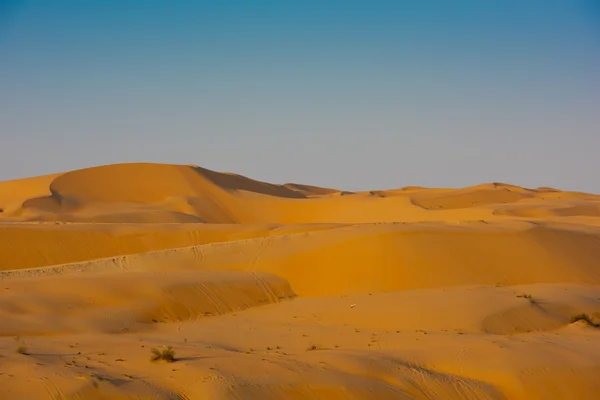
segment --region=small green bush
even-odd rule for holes
[[[175,352],[171,346],[166,347],[168,348],[162,350],[162,353],[160,350],[156,349],[155,348],[151,349],[152,354],[151,359],[152,362],[159,362],[161,361],[170,363],[175,361]]]

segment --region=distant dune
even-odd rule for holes
[[[0,398],[13,399],[305,399],[596,399],[600,389],[600,248],[600,196],[543,187],[531,189],[496,182],[458,189],[410,188],[352,192],[301,184],[273,184],[193,166],[138,163],[111,165],[0,183]],[[174,363],[150,363],[151,348],[163,349],[171,345],[176,351]]]
[[[407,190],[395,190],[349,193],[344,196],[332,196],[340,191],[295,184],[275,185],[257,181],[238,175],[220,173],[193,166],[150,164],[119,164],[85,169],[56,175],[0,183],[0,206],[4,211],[1,219],[9,221],[116,222],[152,223],[165,222],[200,222],[220,224],[360,223],[460,219],[497,219],[502,215],[527,218],[562,216],[600,217],[600,196],[544,189],[526,189],[510,185],[494,183],[456,190],[411,188]]]

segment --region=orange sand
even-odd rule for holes
[[[0,399],[481,399],[597,399],[600,388],[600,318],[600,196],[545,188],[527,189],[496,182],[462,189],[428,189],[419,187],[354,193],[300,184],[275,185],[192,166],[149,164],[120,164],[0,183]],[[174,347],[175,363],[151,363],[150,348]],[[593,322],[571,322],[572,315],[587,313]]]

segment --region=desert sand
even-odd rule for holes
[[[301,184],[276,185],[193,166],[137,163],[105,166],[0,183],[0,399],[595,399],[600,398],[600,278],[600,196],[548,188],[527,189],[500,182],[458,189],[406,188],[353,193]],[[175,352],[175,362],[152,362],[152,349],[165,350],[170,345]],[[574,318],[585,313],[590,321]]]

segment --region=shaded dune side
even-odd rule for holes
[[[290,183],[282,185],[289,189],[300,193],[307,197],[316,196],[320,196],[336,194],[342,193],[339,190],[309,185]],[[345,192],[346,194],[350,194],[352,192]]]
[[[596,230],[585,233],[522,223],[517,226],[489,225],[460,227],[440,224],[383,224],[345,228],[176,249],[36,270],[3,272],[0,277],[39,274],[60,274],[72,271],[174,269],[182,268],[197,269],[257,271],[272,273],[289,281],[297,294],[305,296],[320,296],[367,292],[383,292],[410,289],[465,285],[508,285],[562,282],[589,284],[600,284],[600,232]]]
[[[19,335],[38,335],[80,332],[120,333],[152,329],[152,324],[178,321],[189,322],[204,317],[224,314],[252,307],[281,301],[295,296],[288,282],[281,278],[270,274],[226,271],[172,271],[168,272],[139,272],[76,276],[49,279],[29,279],[10,282],[10,289],[0,299],[0,336]]]
[[[198,167],[193,167],[197,172],[218,186],[225,189],[237,191],[247,191],[276,197],[295,198],[302,198],[306,197],[301,191],[292,189],[286,185],[277,185],[255,180],[241,175],[230,173],[221,173]]]

